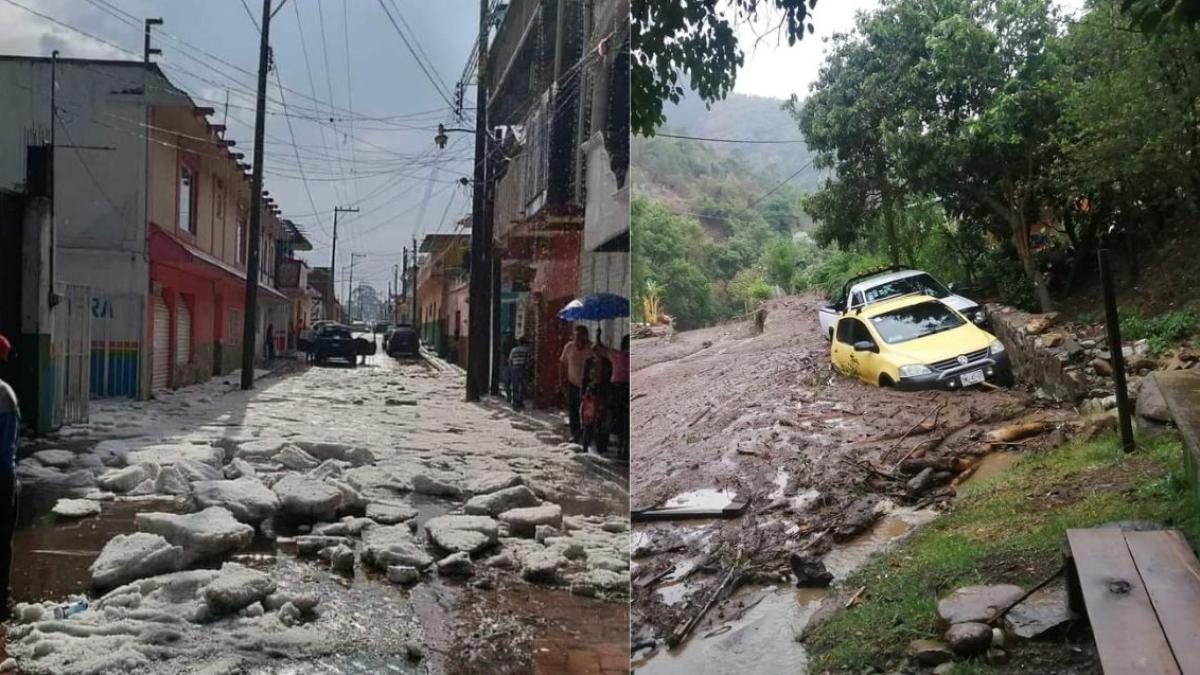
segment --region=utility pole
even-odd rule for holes
[[[412,299],[411,316],[412,324],[416,330],[421,331],[418,327],[418,311],[417,307],[418,297],[418,274],[419,270],[416,239],[414,235],[413,239],[412,272]]]
[[[491,345],[490,394],[500,395],[501,363],[503,347],[501,343],[501,266],[499,257],[495,253],[493,235],[494,182],[495,170],[493,153],[489,153],[487,159],[487,183],[484,189],[485,200],[484,217],[487,226],[489,259],[491,263],[489,273],[490,303],[490,339]],[[489,131],[487,137],[499,146],[499,140],[492,138]]]
[[[57,62],[59,51],[53,49],[51,57],[50,118],[49,141],[49,208],[49,223],[50,245],[49,270],[50,286],[47,299],[49,307],[53,308],[58,304],[59,298],[55,292],[56,226],[55,212],[56,194],[55,186],[56,168],[56,128],[58,119],[56,98],[57,84]]]
[[[398,304],[399,282],[399,266],[395,264],[393,266],[393,280],[392,287],[395,291],[390,290],[389,295],[391,321],[394,321]]]
[[[269,28],[271,16],[271,0],[263,0],[255,120],[255,139],[252,174],[250,228],[247,261],[241,371],[241,390],[253,389],[254,373],[254,356],[256,351],[257,303],[259,256],[262,222],[263,163],[264,147],[266,86],[270,58],[269,37]]]
[[[337,227],[339,214],[343,212],[352,213],[357,213],[360,209],[335,206],[334,213],[332,244],[330,271],[330,287],[331,293],[334,297],[327,299],[328,307],[327,314],[332,315],[333,306],[336,302],[336,289],[337,283],[335,274],[336,270]]]
[[[161,26],[164,22],[162,18],[147,18],[144,22],[144,62],[149,64],[151,55],[161,55],[161,50],[156,48],[151,48],[151,34],[152,26]]]
[[[352,313],[354,288],[353,285],[353,273],[358,260],[367,254],[351,253],[351,262],[349,268],[349,277],[347,291],[347,318],[353,319]]]
[[[1119,426],[1123,450],[1127,453],[1133,452],[1136,447],[1132,425],[1131,406],[1128,394],[1124,358],[1119,326],[1119,318],[1109,258],[1109,249],[1103,248],[1098,251],[1098,262],[1102,285],[1103,300],[1105,305],[1108,348],[1111,355],[1111,359],[1117,404]]]
[[[402,261],[402,273],[401,278],[402,282],[400,287],[398,287],[398,297],[397,301],[398,305],[407,297],[408,277],[409,266],[408,263],[408,248],[404,246]],[[403,318],[397,313],[396,321],[399,322]]]
[[[473,222],[471,236],[470,259],[468,354],[465,397],[468,402],[478,401],[483,391],[487,388],[491,346],[490,295],[492,276],[490,261],[492,242],[490,223],[485,221],[485,188],[487,179],[488,127],[487,120],[488,18],[489,0],[480,0],[479,35],[477,75],[477,91],[474,180],[472,208]]]

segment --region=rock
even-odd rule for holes
[[[17,663],[14,657],[9,657],[0,662],[0,672],[13,672],[17,670]]]
[[[947,626],[960,623],[975,622],[988,622],[996,613],[1021,597],[1025,592],[1016,585],[1001,584],[999,585],[979,585],[960,588],[938,602],[937,608],[940,619]]]
[[[240,458],[249,462],[260,462],[268,460],[275,456],[285,444],[283,440],[275,438],[246,441],[240,443],[235,453],[235,457]]]
[[[307,472],[310,477],[324,480],[334,478],[341,478],[349,464],[341,460],[333,459],[322,461],[318,466]]]
[[[338,509],[338,513],[350,512],[363,513],[367,502],[362,496],[360,492],[347,482],[335,479],[326,479],[327,484],[331,485],[337,488],[341,495],[341,499]]]
[[[1016,637],[1026,639],[1035,638],[1049,633],[1075,620],[1077,616],[1070,610],[1065,585],[1055,584],[1039,590],[1011,609],[1006,615],[1004,621],[1007,632]]]
[[[1025,332],[1029,335],[1039,335],[1052,326],[1057,314],[1052,313],[1048,314],[1031,316],[1024,328]]]
[[[948,661],[937,666],[932,670],[933,675],[949,675],[954,672],[957,666],[953,661]]]
[[[556,538],[562,535],[560,531],[552,526],[548,525],[537,525],[535,528],[535,534],[534,539],[539,543],[544,544],[547,539]]]
[[[613,519],[605,521],[601,526],[601,529],[607,532],[614,533],[622,533],[628,531],[629,526],[627,521],[619,519]]]
[[[102,510],[99,502],[88,499],[70,499],[65,498],[57,500],[51,512],[58,516],[68,518],[79,518],[99,514]]]
[[[249,605],[263,600],[276,590],[276,584],[269,576],[261,572],[232,563],[227,563],[220,569],[220,575],[206,586],[203,591],[204,598],[213,614],[218,616],[235,612]]]
[[[331,549],[340,545],[345,545],[349,544],[349,540],[345,537],[341,536],[317,535],[302,535],[294,538],[294,542],[296,546],[298,555],[307,556],[318,552],[322,549],[330,548]]]
[[[183,548],[171,545],[163,536],[142,532],[115,536],[107,542],[97,558],[89,568],[92,585],[97,588],[111,588],[141,578],[172,571],[180,567],[183,559]]]
[[[966,622],[952,625],[946,632],[944,636],[945,642],[955,654],[964,657],[971,657],[983,653],[991,646],[992,638],[992,629],[988,624],[977,622]]]
[[[907,654],[920,665],[927,666],[936,666],[954,659],[954,654],[947,645],[939,641],[922,639],[912,641],[908,646]]]
[[[268,611],[278,611],[283,605],[291,602],[293,598],[290,594],[277,591],[265,597],[262,601],[264,608]]]
[[[388,526],[378,526],[364,530],[362,541],[362,555],[364,562],[382,570],[394,565],[414,567],[418,569],[425,569],[435,561],[415,540],[407,525],[399,524]]]
[[[1011,654],[1003,649],[993,648],[988,650],[985,657],[985,661],[990,665],[1005,665],[1009,663],[1011,659]]]
[[[436,562],[439,574],[445,576],[471,576],[473,572],[471,560],[468,554],[464,552],[456,552]]]
[[[249,605],[248,605],[238,612],[239,616],[246,618],[257,618],[263,616],[265,613],[265,608],[261,602],[255,602]]]
[[[198,481],[193,486],[196,502],[202,507],[220,506],[230,511],[237,520],[254,526],[273,515],[280,509],[280,500],[274,492],[256,478],[248,476],[232,480]]]
[[[558,504],[546,503],[539,506],[514,509],[499,514],[499,520],[509,526],[510,535],[516,537],[533,538],[536,534],[536,525],[549,525],[559,529],[562,529],[562,510]]]
[[[1053,348],[1063,344],[1065,337],[1062,333],[1046,333],[1039,338],[1041,341],[1043,346],[1047,348]]]
[[[335,486],[325,482],[304,476],[292,474],[284,477],[272,486],[280,505],[279,514],[290,520],[304,522],[331,521],[335,520],[343,499],[342,491]]]
[[[474,553],[496,542],[498,535],[498,523],[488,516],[466,515],[444,515],[430,519],[425,525],[425,530],[431,541],[439,547],[450,552]]]
[[[933,486],[935,472],[932,467],[926,467],[915,476],[907,482],[906,487],[909,494],[914,497],[919,496],[927,491]]]
[[[417,582],[420,577],[420,571],[416,568],[411,566],[397,565],[392,565],[387,567],[387,578],[393,583],[406,585]]]
[[[174,463],[163,466],[163,470],[173,467],[189,482],[218,480],[223,478],[223,473],[219,462],[215,465],[194,459],[186,458]]]
[[[339,443],[327,442],[296,441],[294,444],[319,461],[323,461],[331,459],[343,461],[355,466],[361,466],[375,463],[376,459],[373,453],[367,448]]]
[[[523,557],[520,570],[522,578],[533,583],[557,583],[560,569],[566,565],[566,559],[560,554],[551,549],[532,550]]]
[[[1104,377],[1110,377],[1113,371],[1111,363],[1108,360],[1098,357],[1090,361],[1090,365],[1097,374]]]
[[[789,559],[791,568],[797,579],[796,586],[801,587],[828,587],[833,579],[833,574],[828,571],[823,561],[818,556],[796,553],[792,553]]]
[[[1006,636],[1004,631],[999,628],[992,628],[991,647],[1004,647],[1006,640]]]
[[[330,556],[330,564],[333,571],[352,573],[354,569],[355,555],[353,549],[343,544],[332,549]]]
[[[316,535],[341,536],[358,536],[364,528],[375,525],[375,521],[368,518],[348,516],[335,523],[324,523],[316,525],[312,529],[312,533]]]
[[[538,505],[542,502],[529,488],[523,485],[518,485],[475,496],[466,502],[464,509],[467,514],[496,516],[503,512],[518,508],[533,507]]]
[[[279,610],[277,615],[281,623],[287,626],[294,626],[302,623],[302,612],[291,602],[286,602]]]
[[[411,483],[413,492],[435,496],[439,496],[457,499],[461,498],[463,494],[460,488],[447,482],[434,478],[424,474],[419,474],[412,477]]]
[[[233,480],[240,478],[256,476],[256,471],[250,463],[240,457],[236,457],[223,467],[223,474],[226,479]]]
[[[1136,412],[1140,417],[1159,422],[1170,422],[1174,419],[1166,405],[1165,400],[1158,384],[1157,377],[1153,374],[1144,379],[1136,403]]]
[[[58,468],[65,468],[70,465],[75,458],[75,453],[66,450],[56,449],[49,449],[36,452],[31,456],[37,461],[46,466],[50,466]]]
[[[168,494],[182,496],[190,495],[193,487],[186,474],[177,465],[171,465],[161,469],[153,480],[154,492],[162,494]]]
[[[511,472],[489,472],[469,480],[466,485],[466,491],[474,495],[482,495],[521,485],[525,482],[518,474]]]
[[[512,553],[508,551],[502,551],[484,560],[484,564],[489,566],[504,569],[511,569],[515,564]]]
[[[145,446],[131,451],[125,456],[126,462],[130,465],[153,463],[160,466],[175,464],[188,460],[208,465],[216,470],[223,464],[224,452],[221,448],[205,445],[199,445],[187,443],[178,444]]]
[[[193,514],[149,513],[140,513],[135,516],[135,524],[140,531],[160,535],[171,543],[183,549],[185,564],[221,556],[229,552],[242,549],[249,545],[254,535],[254,528],[236,520],[227,508],[213,506]]]
[[[876,507],[878,498],[870,497],[863,497],[856,500],[844,509],[831,531],[834,541],[839,542],[848,541],[867,529],[880,517]]]
[[[418,514],[416,509],[406,504],[390,502],[371,502],[365,506],[365,516],[381,524],[390,525],[415,518]]]
[[[305,617],[315,615],[316,608],[320,602],[320,597],[312,593],[307,593],[294,596],[290,601]]]
[[[320,462],[308,453],[293,445],[285,445],[272,459],[287,468],[296,471],[307,471],[318,466]]]
[[[103,474],[96,479],[97,486],[104,490],[121,493],[130,491],[146,478],[145,469],[141,466],[135,465],[119,469],[114,469]]]

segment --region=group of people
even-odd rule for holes
[[[567,408],[571,440],[586,450],[594,444],[598,453],[607,453],[611,435],[617,436],[617,456],[628,458],[629,390],[629,335],[623,336],[619,350],[603,345],[601,330],[597,328],[595,343],[591,340],[587,326],[577,325],[572,338],[564,347],[559,360],[559,389]],[[528,393],[528,381],[532,368],[532,350],[528,340],[522,336],[508,354],[508,397],[515,410],[522,410]]]

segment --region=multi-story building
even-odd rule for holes
[[[46,147],[52,135],[55,141],[52,187],[54,209],[50,256],[51,278],[70,287],[87,289],[91,296],[91,395],[149,397],[156,388],[184,386],[240,366],[251,187],[246,165],[222,126],[208,121],[213,110],[197,106],[187,93],[173,85],[156,65],[142,62],[0,56],[0,124],[12,131],[0,140],[0,188],[22,184],[28,147]],[[269,324],[282,331],[289,323],[290,299],[276,289],[277,241],[288,236],[268,195],[264,201],[260,247],[259,336]],[[53,132],[50,96],[52,76],[57,83]]]
[[[441,357],[465,366],[470,322],[468,314],[469,283],[466,255],[469,244],[469,236],[464,234],[431,234],[424,237],[418,250],[417,297],[418,331],[423,343]]]

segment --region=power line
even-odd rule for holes
[[[672,134],[668,133],[656,132],[654,136],[676,139],[728,143],[751,144],[790,144],[805,143],[805,140],[760,140],[740,139],[714,138]]]
[[[285,116],[289,133],[292,139],[293,147],[298,168],[304,189],[311,207],[315,213],[317,210],[315,204],[304,170],[303,162],[301,161],[290,117]],[[283,98],[283,89],[279,69],[277,66],[274,70],[277,83],[281,96],[281,101]],[[318,214],[316,220],[319,228],[327,237],[329,234],[325,229]],[[284,109],[286,113],[286,103],[284,103]]]
[[[435,78],[426,67],[417,52],[412,45],[383,0],[378,0],[380,6],[388,17],[389,21],[399,35],[420,69],[425,75],[441,98],[452,108],[454,108],[454,103],[448,92],[443,90]]]

